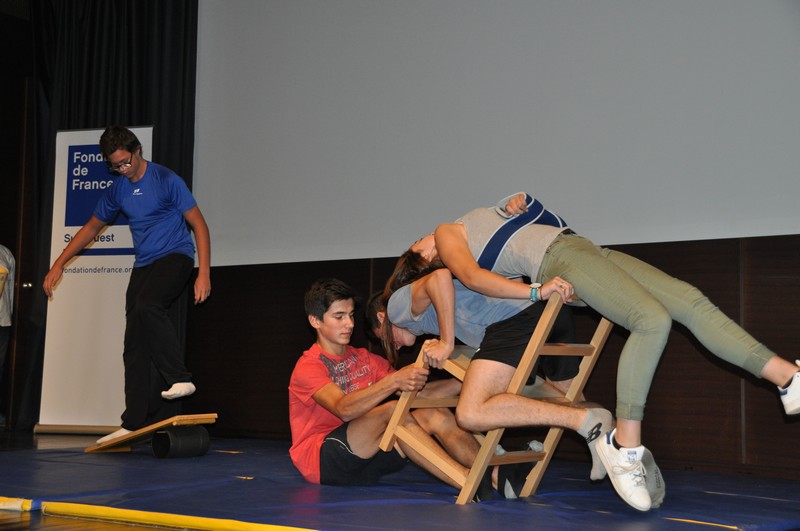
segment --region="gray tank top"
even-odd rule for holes
[[[533,224],[525,227],[508,240],[492,271],[508,278],[526,276],[535,281],[545,253],[552,242],[566,227],[556,227],[538,224]],[[478,208],[467,213],[456,221],[464,226],[467,232],[468,244],[472,255],[477,260],[486,244],[494,233],[505,223],[506,219],[497,214],[494,208]]]

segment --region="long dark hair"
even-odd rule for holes
[[[386,284],[384,291],[384,295],[387,300],[393,292],[408,284],[409,284],[433,271],[445,267],[439,259],[430,262],[419,253],[409,249],[400,256],[391,275]]]
[[[399,289],[436,270],[445,267],[438,259],[430,263],[419,253],[409,249],[400,256],[391,275],[387,281],[383,293],[379,293],[372,296],[367,307],[367,318],[370,325],[381,329],[381,341],[388,360],[393,366],[397,360],[397,351],[394,345],[392,325],[387,312],[387,304],[392,294]],[[382,324],[377,318],[377,312],[383,312],[385,316]]]
[[[369,299],[365,309],[365,318],[371,330],[380,330],[380,341],[387,359],[392,366],[396,366],[398,358],[393,339],[392,324],[388,318],[387,307],[388,298],[384,298],[384,292],[380,291],[373,294]],[[384,318],[382,323],[378,317],[378,313],[384,313]]]

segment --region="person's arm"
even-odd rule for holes
[[[376,407],[389,396],[399,391],[418,391],[424,387],[429,373],[428,369],[409,365],[396,371],[392,372],[377,382],[365,388],[346,394],[334,383],[327,384],[313,395],[314,400],[330,412],[346,422],[361,417]]]
[[[447,268],[468,288],[488,296],[512,299],[528,299],[530,295],[530,288],[526,285],[507,278],[480,267],[472,255],[467,242],[465,228],[460,224],[453,223],[440,225],[434,232],[436,247],[439,257]]]
[[[480,267],[471,253],[467,242],[465,228],[460,224],[443,224],[438,227],[434,233],[436,246],[439,257],[443,263],[458,280],[471,290],[493,297],[512,299],[529,299],[531,294],[529,286]],[[565,301],[570,302],[573,293],[571,284],[559,277],[555,277],[544,284],[540,289],[540,300],[547,300],[554,292],[558,292]]]
[[[43,289],[48,297],[52,297],[54,288],[62,277],[64,268],[69,260],[88,245],[97,235],[106,223],[93,215],[87,223],[78,231],[55,261],[47,274],[43,282]]]
[[[210,273],[210,236],[208,227],[202,214],[199,207],[195,206],[183,214],[187,222],[191,227],[194,234],[197,248],[198,262],[199,266],[197,279],[194,286],[194,302],[197,304],[204,302],[210,294],[211,290]]]
[[[440,368],[451,355],[455,346],[455,291],[452,276],[448,269],[438,269],[412,283],[411,290],[411,309],[413,315],[420,315],[432,305],[436,312],[439,329],[439,339],[432,339],[424,342],[422,348],[426,360],[431,366]]]

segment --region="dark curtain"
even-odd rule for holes
[[[36,241],[30,252],[38,283],[48,271],[53,191],[53,175],[56,133],[61,130],[104,128],[108,125],[153,126],[153,153],[144,156],[172,169],[186,180],[190,188],[192,183],[198,1],[194,0],[29,0],[35,57],[31,110],[33,116],[27,160],[31,201],[28,225],[23,231]],[[19,407],[14,427],[21,430],[32,427],[38,420],[47,300],[40,288],[31,300],[30,321],[20,324],[21,342],[26,346],[21,365]]]

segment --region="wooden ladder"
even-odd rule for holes
[[[481,444],[480,449],[473,464],[466,475],[437,456],[427,442],[418,439],[403,426],[406,417],[412,409],[436,407],[456,407],[458,397],[428,399],[416,398],[416,392],[403,392],[380,444],[382,450],[389,451],[398,439],[411,447],[445,474],[462,488],[455,503],[464,504],[472,500],[485,473],[489,466],[514,463],[537,462],[528,476],[520,495],[526,497],[534,494],[564,432],[563,428],[549,427],[542,451],[508,451],[500,455],[495,455],[495,450],[506,428],[498,428],[476,435]],[[546,340],[563,305],[562,299],[555,293],[549,300],[537,325],[508,387],[507,393],[521,394],[539,355],[583,356],[579,371],[565,395],[561,397],[541,399],[565,405],[574,405],[581,398],[585,386],[613,326],[606,318],[601,319],[590,342],[585,344],[546,343]],[[443,369],[462,382],[471,359],[463,355],[445,362]],[[423,355],[421,351],[414,365],[424,367]]]

